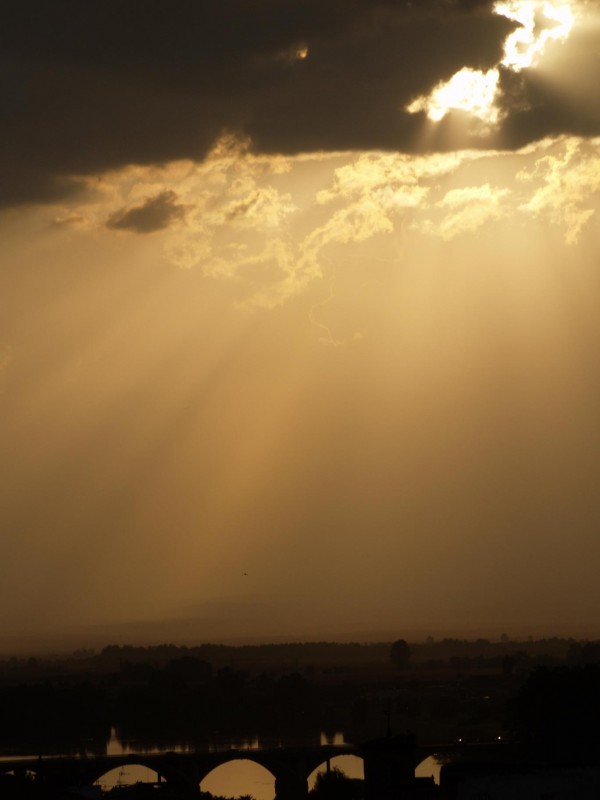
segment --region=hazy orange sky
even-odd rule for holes
[[[11,1],[0,36],[0,439],[2,542],[0,593],[0,649],[35,642],[144,640],[343,637],[454,631],[599,635],[600,281],[598,213],[600,181],[600,6],[599,2],[450,0],[175,0],[91,0]]]

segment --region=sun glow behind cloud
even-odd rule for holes
[[[435,122],[440,121],[451,110],[458,110],[465,111],[485,122],[493,124],[498,120],[499,112],[494,104],[497,92],[499,77],[499,70],[494,68],[484,72],[466,67],[452,76],[449,81],[441,83],[426,97],[420,97],[408,106],[407,110],[411,113],[425,111],[430,119]]]
[[[494,7],[495,13],[516,22],[519,26],[505,41],[502,60],[499,65],[516,73],[537,65],[550,41],[564,41],[569,35],[575,22],[575,14],[571,3],[554,4],[545,0],[510,0],[496,3]],[[500,87],[500,70],[495,67],[485,72],[464,67],[448,80],[437,85],[429,95],[419,97],[406,107],[409,113],[426,112],[429,119],[437,123],[453,110],[465,111],[489,126],[496,124],[502,116],[497,103]],[[536,17],[544,20],[544,26],[541,30],[537,30]]]
[[[504,47],[504,55],[501,64],[517,72],[536,65],[542,56],[547,44],[552,41],[563,41],[570,35],[575,19],[574,11],[569,3],[555,5],[550,2],[522,2],[522,0],[509,0],[509,2],[498,2],[495,6],[495,12],[516,22],[520,25],[508,38]],[[546,21],[554,23],[536,33],[536,15],[541,15]]]

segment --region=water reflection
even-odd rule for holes
[[[321,732],[320,737],[320,746],[342,746],[346,744],[345,738],[343,732],[337,732],[331,733]]]
[[[131,738],[122,735],[116,728],[112,726],[108,740],[89,740],[76,744],[72,742],[58,743],[52,748],[33,745],[19,750],[7,749],[0,752],[0,761],[27,760],[37,758],[41,755],[47,757],[67,757],[122,756],[140,754],[154,755],[168,752],[189,753],[199,750],[213,752],[225,752],[230,750],[249,751],[294,746],[344,746],[346,742],[343,732],[322,732],[311,741],[303,737],[298,739],[273,737],[260,737],[255,734],[233,737],[215,732],[210,738],[194,741],[174,741],[170,740],[154,741]]]
[[[130,755],[138,753],[153,754],[160,754],[166,752],[188,753],[197,749],[196,746],[188,742],[184,743],[170,744],[158,744],[132,739],[122,739],[117,735],[117,730],[113,727],[111,731],[110,737],[106,744],[106,755],[113,756]]]
[[[253,738],[229,739],[220,742],[218,741],[208,742],[208,748],[209,752],[225,752],[228,750],[235,750],[246,751],[257,750],[264,746],[266,746],[259,741],[258,736]],[[280,742],[273,746],[281,746]]]

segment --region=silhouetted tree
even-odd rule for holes
[[[322,798],[325,800],[360,800],[364,795],[363,781],[349,778],[341,769],[334,767],[327,772],[319,772],[316,777],[315,785],[308,795],[312,798]]]
[[[513,731],[520,739],[537,742],[541,744],[580,748],[600,746],[600,665],[595,664],[575,667],[540,668],[533,672],[519,690],[510,707],[510,720]]]
[[[409,646],[403,638],[394,642],[392,645],[390,653],[391,660],[395,667],[399,669],[406,669],[410,660],[411,651]]]
[[[569,648],[567,655],[567,662],[573,665],[596,664],[600,663],[600,642],[594,640],[593,642],[573,643]]]
[[[511,656],[505,656],[501,661],[501,666],[503,675],[508,676],[513,674],[516,663],[516,659]]]

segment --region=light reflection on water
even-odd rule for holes
[[[83,743],[77,746],[60,744],[51,749],[45,748],[41,751],[36,749],[22,750],[18,752],[0,751],[0,762],[5,761],[27,760],[36,759],[41,754],[45,757],[57,757],[84,758],[104,755],[113,756],[124,756],[138,753],[152,755],[169,752],[180,753],[191,753],[197,750],[213,752],[225,752],[230,750],[249,751],[265,748],[271,749],[280,747],[306,744],[326,746],[342,746],[346,744],[343,732],[321,732],[317,740],[310,742],[283,741],[279,738],[260,738],[256,735],[234,738],[216,734],[209,739],[195,742],[188,741],[152,743],[146,740],[122,738],[113,726],[108,740]]]
[[[323,732],[321,732],[320,737],[320,746],[342,746],[346,744],[343,732],[336,732],[331,734]]]
[[[113,756],[130,755],[135,753],[158,754],[165,752],[187,753],[195,750],[194,744],[184,743],[175,744],[163,747],[159,746],[153,746],[138,740],[122,740],[118,736],[115,728],[112,728],[110,737],[106,745],[106,755]]]
[[[106,746],[106,754],[114,756],[129,755],[137,753],[151,754],[159,754],[167,752],[184,753],[191,753],[197,750],[206,750],[210,752],[225,752],[229,750],[237,750],[242,751],[257,750],[264,746],[273,747],[282,746],[280,741],[274,742],[270,741],[266,744],[259,741],[258,737],[218,738],[205,742],[195,743],[190,742],[159,745],[150,745],[146,742],[132,739],[128,740],[123,740],[119,738],[114,727]]]
[[[265,748],[273,748],[282,747],[289,743],[284,742],[280,739],[265,739],[259,740],[258,736],[233,738],[227,737],[216,737],[208,741],[199,743],[188,743],[168,744],[157,746],[149,745],[146,741],[121,739],[114,728],[112,728],[110,738],[106,744],[106,755],[129,755],[137,753],[158,754],[166,752],[189,753],[199,749],[211,752],[225,752],[230,750],[249,751]],[[321,732],[319,736],[319,746],[343,746],[347,744],[343,732],[337,732],[330,733]]]

